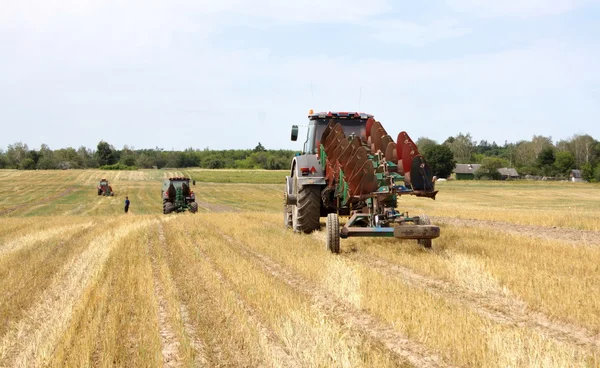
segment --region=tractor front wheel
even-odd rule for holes
[[[297,204],[292,206],[292,227],[295,232],[303,232],[307,234],[320,229],[321,190],[320,186],[308,185],[297,187],[297,182],[295,184],[297,191]]]
[[[333,253],[340,253],[340,238],[339,219],[337,213],[329,213],[327,217],[326,226],[327,231],[326,248]]]
[[[193,202],[191,203],[190,204],[190,212],[195,213],[198,211],[198,206],[197,202]]]

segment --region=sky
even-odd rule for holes
[[[359,111],[373,114],[392,137],[405,130],[413,140],[426,136],[441,143],[450,136],[470,133],[473,139],[501,143],[532,139],[533,135],[549,136],[555,141],[586,133],[600,140],[600,0],[433,0],[425,2],[381,0],[307,0],[303,1],[243,0],[0,0],[0,150],[20,141],[35,149],[46,143],[52,149],[84,146],[94,149],[101,139],[117,147],[176,149],[253,149],[259,142],[268,149],[301,149],[306,131],[308,111]],[[300,125],[300,139],[294,143],[290,139],[291,125]]]

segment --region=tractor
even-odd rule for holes
[[[399,211],[396,206],[402,194],[434,199],[438,192],[435,188],[436,177],[432,175],[431,169],[407,133],[402,131],[395,142],[373,115],[355,112],[324,112],[314,113],[310,110],[308,116],[309,121],[307,135],[302,152],[292,158],[290,175],[286,177],[286,184],[284,192],[284,226],[298,233],[309,233],[320,230],[320,219],[326,216],[326,249],[334,253],[340,253],[340,240],[352,237],[390,237],[402,239],[413,239],[426,248],[430,248],[433,240],[441,235],[439,227],[431,224],[429,217],[424,214],[412,216],[406,211]],[[292,125],[291,140],[296,141],[298,137],[298,125]],[[340,228],[339,216],[349,217],[346,223]]]
[[[184,177],[171,177],[163,181],[161,196],[163,203],[163,213],[168,214],[174,212],[180,212],[189,211],[195,214],[198,210],[198,205],[195,201],[195,193],[190,188],[190,178]]]
[[[111,186],[109,184],[108,180],[104,178],[102,178],[99,182],[97,188],[97,193],[100,197],[100,195],[105,196],[114,196],[114,193]]]

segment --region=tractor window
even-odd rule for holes
[[[345,136],[347,137],[353,134],[359,137],[362,141],[366,143],[366,120],[354,120],[338,119],[343,128]],[[322,134],[329,122],[329,120],[325,119],[315,120],[316,130],[314,136],[310,136],[312,127],[309,128],[309,141],[314,142],[314,147],[319,147]],[[310,152],[312,153],[316,153],[317,148]],[[305,144],[305,151],[308,144],[308,140]]]
[[[315,138],[315,127],[313,124],[309,124],[307,135],[307,139],[304,144],[304,152],[307,153],[315,153],[316,151],[314,146]]]
[[[350,121],[344,121],[342,124],[345,136],[349,136],[353,134],[357,136],[362,140],[366,142],[366,120],[358,120],[354,121]]]

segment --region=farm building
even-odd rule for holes
[[[519,175],[515,168],[501,168],[497,170],[501,174],[501,178],[502,180],[513,179],[518,179],[519,177]]]
[[[474,178],[474,174],[481,165],[479,164],[456,164],[456,166],[453,172],[455,175],[455,179],[458,180],[473,180]]]
[[[572,169],[570,175],[570,181],[575,182],[580,182],[584,181],[581,174],[581,171],[576,169]]]

